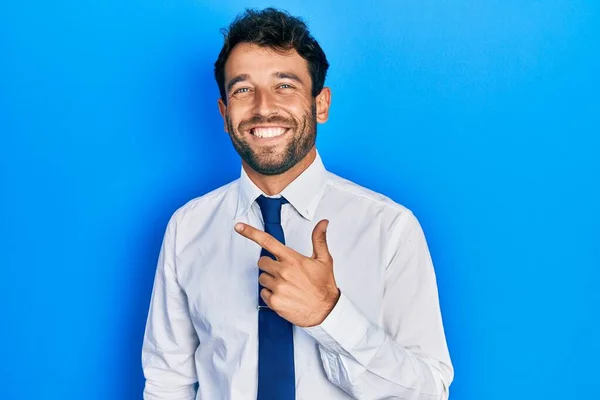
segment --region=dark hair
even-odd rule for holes
[[[329,65],[325,55],[319,44],[311,35],[304,21],[297,17],[293,17],[289,13],[270,7],[262,10],[246,9],[244,13],[237,16],[227,30],[222,30],[224,37],[224,44],[214,65],[214,73],[220,92],[222,100],[227,103],[227,96],[225,90],[225,64],[233,48],[240,43],[251,43],[277,50],[288,50],[295,49],[298,54],[307,61],[312,83],[312,96],[316,97],[322,90]]]

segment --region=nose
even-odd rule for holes
[[[269,91],[263,90],[256,90],[254,98],[254,113],[266,117],[276,113],[277,111],[276,99]]]

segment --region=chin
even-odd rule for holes
[[[279,175],[284,173],[294,166],[290,164],[274,163],[262,163],[258,165],[251,165],[252,168],[258,172],[264,175]]]
[[[246,162],[252,169],[261,174],[266,175],[278,175],[284,173],[294,166],[293,160],[287,159],[284,158],[285,154],[278,154],[278,157],[266,156],[268,157],[260,156],[256,156],[251,159],[246,160]]]

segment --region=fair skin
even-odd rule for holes
[[[279,51],[243,42],[235,46],[228,58],[225,67],[225,85],[227,96],[227,104],[220,98],[218,102],[224,125],[238,151],[243,148],[252,159],[256,169],[242,158],[243,168],[251,180],[267,195],[277,195],[315,161],[316,149],[310,140],[314,132],[311,126],[312,107],[317,124],[327,122],[330,102],[330,89],[325,87],[314,99],[311,92],[312,82],[307,63],[295,50]],[[328,220],[320,220],[312,232],[313,252],[312,257],[306,257],[284,245],[268,234],[244,223],[236,223],[235,230],[241,235],[255,242],[275,256],[275,260],[265,256],[259,258],[258,265],[262,272],[258,280],[264,287],[259,294],[269,307],[291,323],[301,327],[315,326],[323,322],[336,304],[340,294],[333,273],[333,259],[327,247],[326,232]]]

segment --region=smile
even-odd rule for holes
[[[259,138],[272,138],[280,136],[284,134],[289,128],[281,127],[255,127],[250,130],[251,134]]]

